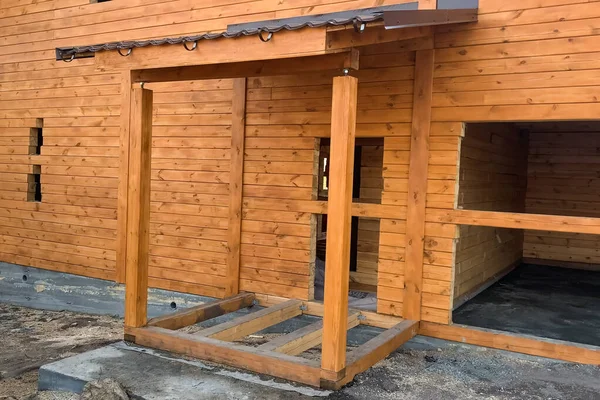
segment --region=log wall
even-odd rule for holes
[[[94,4],[86,0],[4,0],[0,6],[0,216],[0,260],[106,279],[116,279],[116,220],[119,159],[120,73],[96,71],[90,58],[67,63],[54,61],[54,47],[184,35],[225,29],[227,24],[351,9],[401,2],[368,0],[338,1],[299,0],[292,2],[215,0],[194,3],[187,0],[117,0]],[[524,0],[517,2],[480,0],[479,23],[437,29],[435,40],[435,66],[423,284],[423,320],[447,324],[451,317],[457,225],[440,220],[438,215],[457,206],[459,144],[465,122],[530,121],[594,119],[600,114],[597,93],[600,81],[599,1],[579,0]],[[331,76],[249,79],[248,102],[247,156],[245,160],[241,289],[300,298],[310,298],[312,216],[300,202],[313,200],[315,138],[328,134]],[[203,83],[176,83],[156,87],[152,209],[151,286],[221,296],[224,259],[222,234],[227,220],[220,197],[227,194],[226,140],[231,98],[228,80]],[[402,315],[405,222],[402,210],[406,203],[414,50],[432,45],[426,41],[376,46],[361,53],[358,135],[385,137],[382,205],[400,205],[399,213],[382,219],[379,243],[379,312]],[[40,164],[44,196],[42,203],[26,202],[29,175]],[[41,156],[28,156],[30,130],[43,119],[44,143]],[[180,164],[171,163],[174,154],[187,154]]]
[[[121,72],[95,70],[93,58],[67,62],[55,61],[55,47],[178,36],[226,29],[227,24],[370,7],[383,4],[376,0],[326,1],[306,0],[290,2],[219,0],[196,2],[185,0],[117,0],[91,4],[89,0],[5,0],[0,5],[0,260],[8,262],[112,280],[116,278],[117,191],[119,171],[119,132],[121,105]],[[231,113],[231,80],[147,85],[155,91],[151,223],[150,286],[220,297],[223,293],[226,253],[227,207]],[[289,217],[293,212],[272,213],[264,209],[262,199],[300,198],[309,200],[311,167],[299,158],[312,159],[315,138],[295,138],[282,146],[289,150],[283,154],[281,144],[317,119],[316,130],[327,130],[329,100],[325,94],[332,77],[322,77],[311,86],[320,94],[305,97],[326,106],[324,111],[290,113],[291,120],[276,122],[281,110],[249,109],[249,136],[244,189],[249,196],[244,213],[242,289],[304,298],[308,297],[307,240],[310,216]],[[298,77],[295,84],[271,87],[267,81],[251,81],[248,88],[249,107],[260,106],[292,96],[291,87],[300,86]],[[26,202],[35,165],[41,165],[42,203]],[[30,129],[39,125],[43,121],[44,142],[40,156],[29,156]],[[281,238],[272,228],[276,223],[279,229],[294,228],[292,238]],[[277,165],[277,152],[290,163]],[[262,144],[268,136],[271,143]]]
[[[529,213],[591,217],[600,218],[600,198],[597,194],[599,180],[597,172],[600,165],[600,129],[596,123],[553,123],[533,127],[530,136],[530,149],[528,173],[527,201],[526,206]],[[589,268],[596,268],[600,261],[598,236],[581,234],[537,231],[525,231],[524,256],[534,262],[559,266]]]
[[[517,2],[508,2],[500,0],[480,0],[479,23],[437,29],[435,41],[435,68],[432,118],[435,124],[459,124],[463,122],[490,122],[588,120],[598,119],[600,105],[595,97],[600,81],[598,77],[600,44],[597,32],[600,2],[576,0],[525,0]],[[450,322],[453,293],[435,296],[435,305],[424,295],[424,306],[436,306],[438,321]],[[427,222],[442,222],[445,208],[453,208],[452,199],[449,195],[445,201],[434,204],[428,199]],[[448,259],[436,261],[451,280],[455,272],[451,250],[448,254],[436,249],[430,252],[434,255],[449,254]],[[448,177],[446,193],[451,194],[457,183],[457,178]],[[454,133],[446,129],[446,134],[457,139],[461,134],[458,128]],[[427,233],[427,240],[437,240],[438,236]],[[458,155],[458,146],[451,152]],[[430,320],[426,314],[423,319]]]

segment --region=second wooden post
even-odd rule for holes
[[[147,321],[148,263],[149,241],[151,154],[153,94],[151,90],[136,88],[131,90],[129,159],[128,190],[127,196],[126,263],[125,327],[143,327]]]
[[[337,381],[343,377],[346,364],[346,347],[349,279],[351,212],[355,141],[357,96],[358,79],[349,75],[333,78],[333,88],[330,163],[326,252],[325,282],[322,354],[322,380]]]

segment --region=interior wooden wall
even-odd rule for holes
[[[377,277],[379,249],[380,223],[379,219],[375,219],[359,218],[357,239],[358,243],[357,258],[357,266],[356,271],[350,271],[351,281],[367,285],[377,286]],[[362,146],[361,160],[360,203],[381,203],[383,188],[383,146],[366,146]]]
[[[525,212],[525,195],[527,188],[528,136],[513,124],[471,124],[467,126],[461,147],[458,207],[473,210],[516,212]],[[523,230],[505,229],[464,225],[459,227],[459,236],[456,249],[454,295],[455,299],[463,298],[501,275],[521,261],[523,254]]]
[[[595,97],[600,85],[600,42],[597,29],[600,25],[600,1],[554,0],[549,1],[527,0],[512,2],[500,0],[479,0],[479,23],[437,29],[435,43],[435,68],[432,118],[435,124],[445,124],[456,127],[465,122],[497,122],[579,120],[597,119],[600,114],[600,105]],[[438,320],[449,322],[454,295],[450,292],[435,297]],[[428,222],[444,222],[444,209],[454,207],[449,197],[445,202],[435,204],[428,199],[427,218]],[[443,271],[452,276],[455,272],[452,254],[434,250],[433,255],[450,254],[444,262],[437,261]],[[458,180],[448,176],[446,182],[450,194]],[[446,134],[455,137],[461,136],[461,129],[446,130]],[[424,306],[431,305],[429,296],[424,296]],[[438,239],[427,231],[427,240]],[[452,154],[458,154],[458,144]],[[424,314],[424,320],[430,320],[430,316]]]
[[[600,217],[600,205],[598,191],[600,179],[598,175],[600,164],[600,126],[596,123],[550,123],[538,125],[531,125],[527,196],[527,212],[532,213],[577,216]],[[582,268],[597,268],[600,263],[599,240],[597,236],[581,234],[537,231],[525,231],[524,256],[534,262],[559,266]]]

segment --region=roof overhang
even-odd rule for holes
[[[117,69],[137,70],[259,61],[322,55],[348,51],[357,47],[433,36],[433,26],[476,21],[478,0],[438,0],[438,10],[420,10],[416,1],[401,4],[324,14],[230,25],[225,32],[141,41],[125,41],[74,47],[61,47],[56,49],[57,60],[71,61],[75,58],[95,55],[96,65],[100,70]]]

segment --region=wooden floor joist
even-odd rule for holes
[[[253,305],[254,299],[254,294],[250,293],[241,293],[241,294],[217,301],[199,305],[170,314],[154,318],[148,321],[148,326],[152,326],[175,330],[207,320]]]
[[[225,341],[233,341],[254,333],[294,317],[302,314],[302,302],[298,300],[290,300],[276,306],[263,309],[218,325],[200,331],[197,335]]]
[[[285,335],[280,336],[258,347],[264,350],[274,351],[290,355],[297,355],[303,352],[319,345],[322,341],[322,337],[323,321],[321,320]],[[360,313],[355,312],[349,315],[348,320],[348,330],[360,324],[359,319]]]

